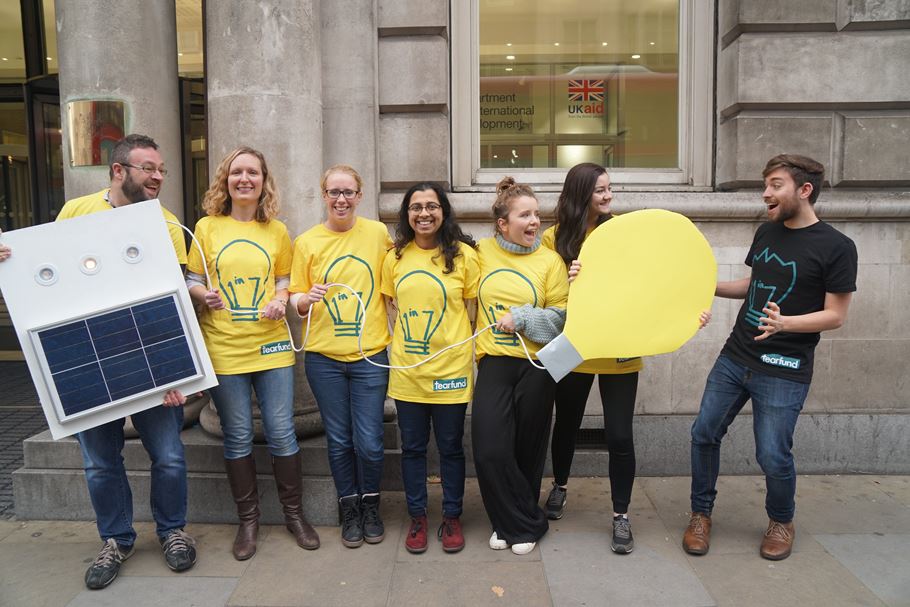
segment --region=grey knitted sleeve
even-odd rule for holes
[[[206,283],[206,279],[204,275],[195,273],[187,270],[185,278],[185,282],[188,289],[189,289],[195,286],[201,286],[208,290]]]
[[[516,330],[532,341],[539,344],[547,344],[561,333],[565,324],[566,313],[564,309],[552,307],[544,308],[535,307],[529,304],[510,308]]]

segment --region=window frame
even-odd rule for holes
[[[616,184],[638,184],[648,186],[669,186],[675,189],[712,187],[713,183],[715,0],[679,0],[679,40],[678,167],[673,169],[655,169],[619,167],[610,169],[611,179]],[[451,71],[452,83],[450,97],[451,123],[451,178],[454,191],[467,191],[490,188],[503,176],[502,169],[480,169],[480,128],[479,0],[451,2]],[[543,185],[561,185],[568,168],[517,169],[509,173],[518,181]]]

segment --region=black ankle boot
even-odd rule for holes
[[[341,537],[343,545],[349,548],[356,548],[362,545],[364,537],[361,515],[360,495],[352,495],[343,497],[339,499],[341,524]]]
[[[375,544],[381,542],[384,538],[384,526],[379,512],[380,502],[380,495],[376,493],[361,496],[361,512],[363,536],[367,543]]]

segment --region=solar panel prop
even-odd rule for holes
[[[104,212],[4,233],[1,241],[12,248],[12,256],[0,264],[0,286],[53,437],[60,438],[160,405],[167,390],[179,389],[186,395],[217,384],[158,200],[151,200]]]
[[[699,314],[711,308],[716,284],[717,268],[711,247],[693,223],[681,214],[661,209],[647,209],[617,216],[597,227],[584,242],[579,257],[582,268],[569,290],[566,324],[562,333],[538,352],[538,358],[557,382],[581,363],[606,358],[629,358],[673,352],[694,336],[699,327]]]

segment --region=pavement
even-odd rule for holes
[[[763,481],[760,477],[730,476],[720,478],[710,553],[699,558],[685,554],[679,545],[687,520],[688,477],[640,478],[636,482],[630,511],[636,550],[628,555],[614,555],[609,548],[609,483],[605,478],[571,479],[567,511],[529,556],[488,549],[489,529],[475,480],[468,478],[463,519],[467,543],[462,553],[446,555],[434,537],[424,555],[411,555],[402,546],[407,529],[403,494],[384,493],[382,509],[387,528],[384,542],[349,550],[341,545],[338,527],[319,527],[323,547],[313,552],[301,550],[283,527],[263,527],[257,554],[247,562],[234,561],[230,552],[234,526],[191,524],[186,529],[197,539],[198,561],[194,569],[179,575],[167,570],[150,523],[138,523],[137,549],[111,587],[97,592],[84,589],[83,574],[101,546],[93,522],[0,520],[0,606],[232,606],[513,605],[532,606],[665,605],[669,606],[866,605],[910,606],[910,476],[800,476],[798,482],[796,536],[793,555],[784,561],[770,562],[759,557],[758,548],[765,526]],[[440,486],[430,485],[430,526],[439,524]]]

